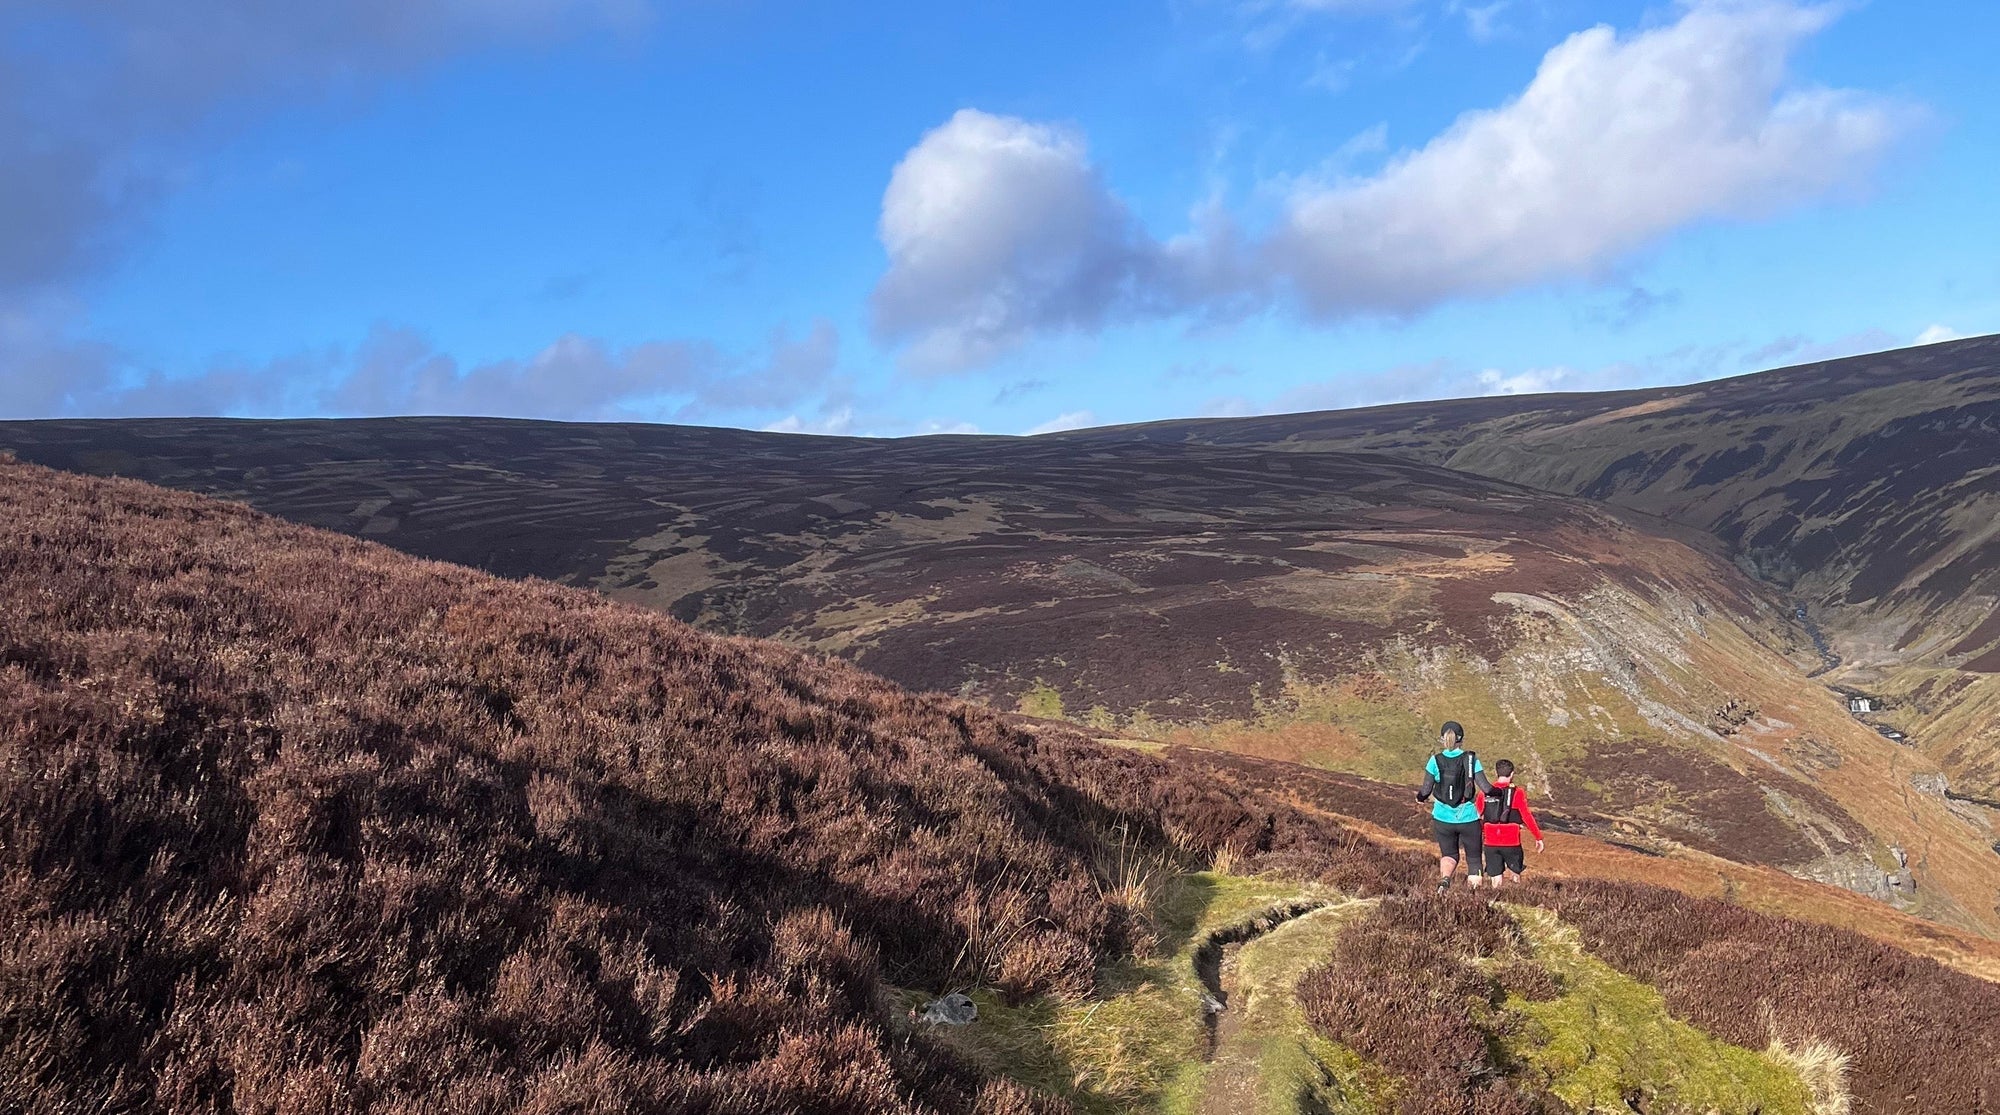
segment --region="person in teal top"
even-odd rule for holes
[[[1418,803],[1430,801],[1434,832],[1440,852],[1438,892],[1446,892],[1460,860],[1467,864],[1468,884],[1475,889],[1480,885],[1480,862],[1483,840],[1483,828],[1478,807],[1478,792],[1491,792],[1492,786],[1476,754],[1463,749],[1464,728],[1454,720],[1443,724],[1439,737],[1440,750],[1429,757],[1417,796]]]

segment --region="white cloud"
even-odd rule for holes
[[[334,90],[358,93],[451,56],[507,42],[542,42],[588,29],[631,28],[646,21],[649,0],[358,0],[338,4],[274,3],[258,0],[96,0],[0,0],[0,309],[0,415],[302,413],[331,401],[319,391],[328,376],[365,399],[395,372],[407,404],[482,407],[498,399],[546,398],[563,413],[574,396],[591,402],[645,368],[647,353],[610,359],[569,338],[534,358],[460,372],[449,359],[405,338],[379,335],[351,359],[332,347],[260,366],[224,362],[188,377],[162,377],[115,347],[78,335],[84,318],[74,293],[78,283],[116,262],[168,189],[217,129],[219,111],[238,104],[250,110],[225,117],[232,124],[271,104]],[[557,380],[571,371],[585,376],[572,397]],[[409,361],[397,369],[370,363],[392,357]]]
[[[1268,246],[1270,265],[1288,277],[1311,317],[1328,320],[1361,312],[1414,313],[1453,297],[1494,294],[1556,277],[1594,275],[1674,229],[1704,218],[1757,216],[1822,194],[1867,170],[1908,124],[1910,111],[1881,97],[1819,88],[1784,90],[1786,58],[1798,42],[1830,22],[1831,10],[1780,2],[1698,3],[1673,24],[1623,38],[1604,25],[1574,35],[1548,53],[1526,91],[1502,108],[1466,114],[1430,143],[1365,181],[1301,186]]]
[[[1388,149],[1387,137],[1388,127],[1386,122],[1379,122],[1351,137],[1338,146],[1328,160],[1328,165],[1344,168],[1365,157],[1380,154]]]
[[[1464,15],[1467,25],[1467,34],[1476,42],[1489,42],[1498,37],[1502,30],[1498,19],[1511,5],[1509,0],[1496,0],[1482,5],[1460,0],[1453,0],[1450,6],[1451,11]]]
[[[833,371],[838,335],[823,321],[797,342],[776,331],[765,354],[734,356],[702,341],[662,340],[621,347],[581,335],[564,335],[530,356],[465,366],[411,329],[379,326],[351,352],[332,345],[261,364],[218,362],[197,375],[171,377],[143,366],[113,347],[66,340],[56,319],[0,311],[0,417],[231,415],[235,416],[448,414],[583,420],[647,420],[706,421],[790,412],[813,403],[819,416],[811,421],[824,432],[837,432],[849,389]]]
[[[1488,369],[1479,373],[1476,380],[1481,395],[1535,394],[1556,390],[1559,383],[1569,376],[1569,370],[1561,367],[1535,369],[1509,374],[1496,369]]]
[[[925,136],[896,166],[883,200],[878,232],[890,261],[871,298],[875,328],[885,337],[909,342],[906,361],[921,370],[954,370],[985,363],[1037,332],[1100,326],[1118,311],[1131,288],[1145,250],[1123,205],[1111,195],[1090,163],[1081,137],[1066,129],[965,109]]]
[[[1043,423],[1024,431],[1023,436],[1033,436],[1085,428],[1095,424],[1097,420],[1093,412],[1088,410],[1081,410],[1061,414]]]
[[[1276,226],[1256,237],[1213,203],[1198,209],[1190,232],[1162,241],[1138,228],[1070,130],[965,109],[923,139],[900,163],[884,198],[880,232],[891,262],[874,295],[878,335],[905,344],[909,363],[934,370],[984,364],[1040,333],[1096,329],[1119,319],[1187,313],[1226,319],[1288,301],[1319,323],[1370,314],[1408,316],[1454,299],[1495,295],[1555,279],[1606,277],[1618,263],[1680,228],[1709,219],[1754,219],[1857,183],[1922,116],[1914,106],[1866,92],[1793,85],[1786,72],[1791,52],[1835,17],[1833,8],[1775,0],[1694,0],[1669,24],[1623,36],[1602,25],[1574,35],[1548,52],[1525,91],[1499,108],[1467,113],[1437,137],[1366,178],[1341,177],[1338,169],[1294,182]],[[1352,157],[1375,138],[1364,132],[1359,145],[1334,154]]]
[[[854,433],[855,413],[853,406],[844,406],[816,419],[803,419],[795,413],[763,427],[765,432],[798,433],[843,436]]]
[[[1960,339],[1966,336],[1947,326],[1940,324],[1933,324],[1917,335],[1913,342],[1914,345],[1922,346]]]
[[[975,424],[961,420],[932,418],[924,421],[917,426],[913,433],[920,436],[937,435],[968,435],[981,433],[980,428]]]

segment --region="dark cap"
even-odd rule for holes
[[[1447,721],[1442,726],[1440,730],[1441,735],[1446,732],[1454,733],[1456,738],[1459,742],[1463,742],[1465,738],[1466,734],[1462,726],[1457,721]]]

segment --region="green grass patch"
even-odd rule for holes
[[[979,1065],[1029,1087],[1066,1098],[1081,1111],[1093,1113],[1157,1112],[1168,1115],[1198,1111],[1208,1070],[1201,986],[1192,964],[1196,945],[1209,930],[1239,922],[1273,905],[1312,896],[1339,902],[1339,895],[1274,876],[1246,877],[1205,872],[1176,876],[1161,886],[1151,906],[1161,944],[1152,956],[1125,960],[1100,971],[1097,992],[1076,1002],[1045,996],[1011,1007],[985,989],[968,992],[980,1008],[978,1021],[965,1027],[936,1027],[932,1032]],[[902,1005],[918,1009],[928,996],[915,991],[901,994]],[[1285,962],[1302,972],[1310,960],[1303,952]]]
[[[1064,713],[1063,701],[1059,691],[1038,677],[1034,684],[1021,694],[1017,702],[1017,711],[1025,715],[1048,719],[1061,719]]]
[[[1645,1109],[1752,1115],[1811,1115],[1813,1097],[1794,1069],[1762,1054],[1721,1041],[1671,1016],[1657,990],[1623,975],[1583,951],[1574,934],[1545,910],[1509,907],[1531,940],[1534,956],[1560,982],[1560,997],[1538,1002],[1509,995],[1502,1012],[1513,1017],[1495,1026],[1496,1037],[1516,1071],[1536,1076],[1546,1090],[1585,1112],[1628,1112],[1627,1096],[1638,1095]]]
[[[1254,1079],[1255,1106],[1238,1109],[1286,1115],[1304,1110],[1337,1115],[1373,1115],[1388,1110],[1394,1083],[1386,1074],[1350,1050],[1314,1031],[1304,1016],[1295,989],[1307,970],[1327,959],[1340,932],[1373,904],[1365,901],[1346,901],[1309,913],[1243,945],[1235,958],[1236,991],[1230,1008],[1238,1013],[1236,1030],[1225,1047],[1218,1050],[1211,1087],[1224,1083],[1214,1077],[1248,1066]]]

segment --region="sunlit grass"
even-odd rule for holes
[[[1545,910],[1510,907],[1532,942],[1535,958],[1555,977],[1562,991],[1558,998],[1537,1002],[1510,995],[1503,1009],[1521,1024],[1496,1026],[1496,1036],[1517,1070],[1541,1077],[1547,1090],[1581,1111],[1625,1112],[1631,1095],[1642,1096],[1645,1108],[1750,1115],[1816,1115],[1815,1098],[1792,1063],[1724,1042],[1670,1016],[1659,991],[1620,973],[1581,950],[1574,933]]]
[[[1077,1001],[1045,996],[1012,1007],[984,989],[969,993],[980,1008],[979,1021],[963,1028],[939,1028],[937,1034],[975,1062],[1026,1086],[1062,1096],[1084,1112],[1193,1112],[1198,1108],[1207,1071],[1203,990],[1194,968],[1194,952],[1207,932],[1245,920],[1274,905],[1308,899],[1339,901],[1339,896],[1320,888],[1272,876],[1245,877],[1210,871],[1174,876],[1153,888],[1151,918],[1160,943],[1152,955],[1127,960],[1101,970],[1096,992]],[[1296,954],[1266,950],[1267,961],[1303,970],[1318,939],[1300,938]],[[905,1005],[917,1006],[922,996],[908,995]],[[1260,972],[1261,958],[1243,969]]]

